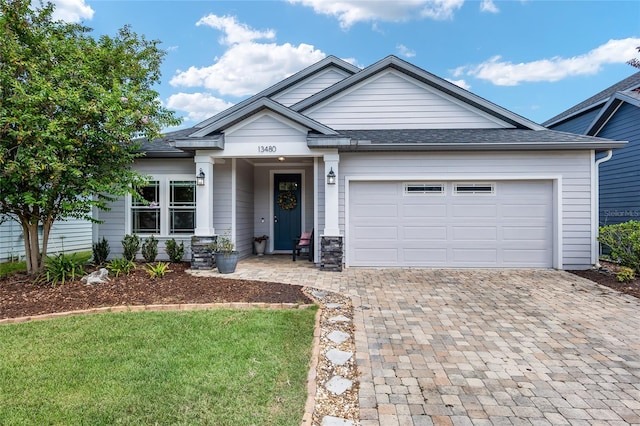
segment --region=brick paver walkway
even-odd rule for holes
[[[540,270],[497,271],[493,270],[368,269],[350,268],[341,273],[319,271],[302,262],[274,261],[268,257],[244,260],[233,277],[255,278],[313,286],[351,296],[356,312],[356,354],[360,378],[360,419],[362,425],[525,425],[598,424],[607,425],[640,424],[640,301],[564,272]]]

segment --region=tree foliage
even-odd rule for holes
[[[53,223],[65,217],[91,219],[92,208],[106,209],[109,201],[127,193],[145,179],[130,167],[139,155],[137,137],[156,138],[163,127],[180,124],[174,113],[162,107],[154,87],[160,79],[160,67],[164,52],[160,50],[158,41],[149,41],[125,26],[114,36],[93,37],[89,28],[52,19],[53,6],[49,4],[38,8],[31,6],[29,0],[0,0],[0,214],[18,221],[23,228],[28,272],[37,272],[43,267],[49,232]],[[42,249],[38,235],[38,225],[42,226]]]
[[[640,59],[636,58],[633,58],[626,63],[636,68],[639,68],[640,70]],[[640,51],[640,46],[636,47],[636,49],[639,53]]]

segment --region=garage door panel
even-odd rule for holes
[[[443,218],[447,216],[447,206],[444,204],[440,205],[406,205],[401,207],[402,217],[405,218],[422,218],[426,217],[435,218]]]
[[[496,226],[452,226],[452,236],[455,241],[496,241],[498,236],[498,230]]]
[[[370,226],[363,226],[354,228],[354,238],[361,240],[388,240],[397,241],[398,237],[398,227]]]
[[[495,218],[497,214],[497,206],[493,205],[453,205],[452,208],[452,216],[455,218],[480,218],[484,217],[489,218]]]
[[[553,216],[553,186],[551,181],[500,181],[495,183],[495,194],[475,194],[453,195],[453,182],[444,182],[446,195],[436,194],[418,194],[404,195],[403,182],[351,182],[349,204],[349,232],[347,244],[349,266],[415,266],[438,267],[537,267],[544,268],[552,266]]]
[[[447,241],[447,228],[443,226],[436,226],[432,227],[428,226],[402,226],[401,238],[405,241],[417,241],[421,242],[428,241]]]

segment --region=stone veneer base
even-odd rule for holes
[[[321,258],[320,269],[330,271],[335,271],[340,272],[343,268],[343,236],[321,236]]]
[[[192,236],[191,241],[191,269],[196,270],[213,270],[216,266],[215,259],[214,259],[212,246],[217,240],[217,236]]]

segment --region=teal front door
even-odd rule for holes
[[[301,234],[301,174],[274,174],[274,230],[274,250],[292,250],[293,246],[293,239],[297,237]]]

